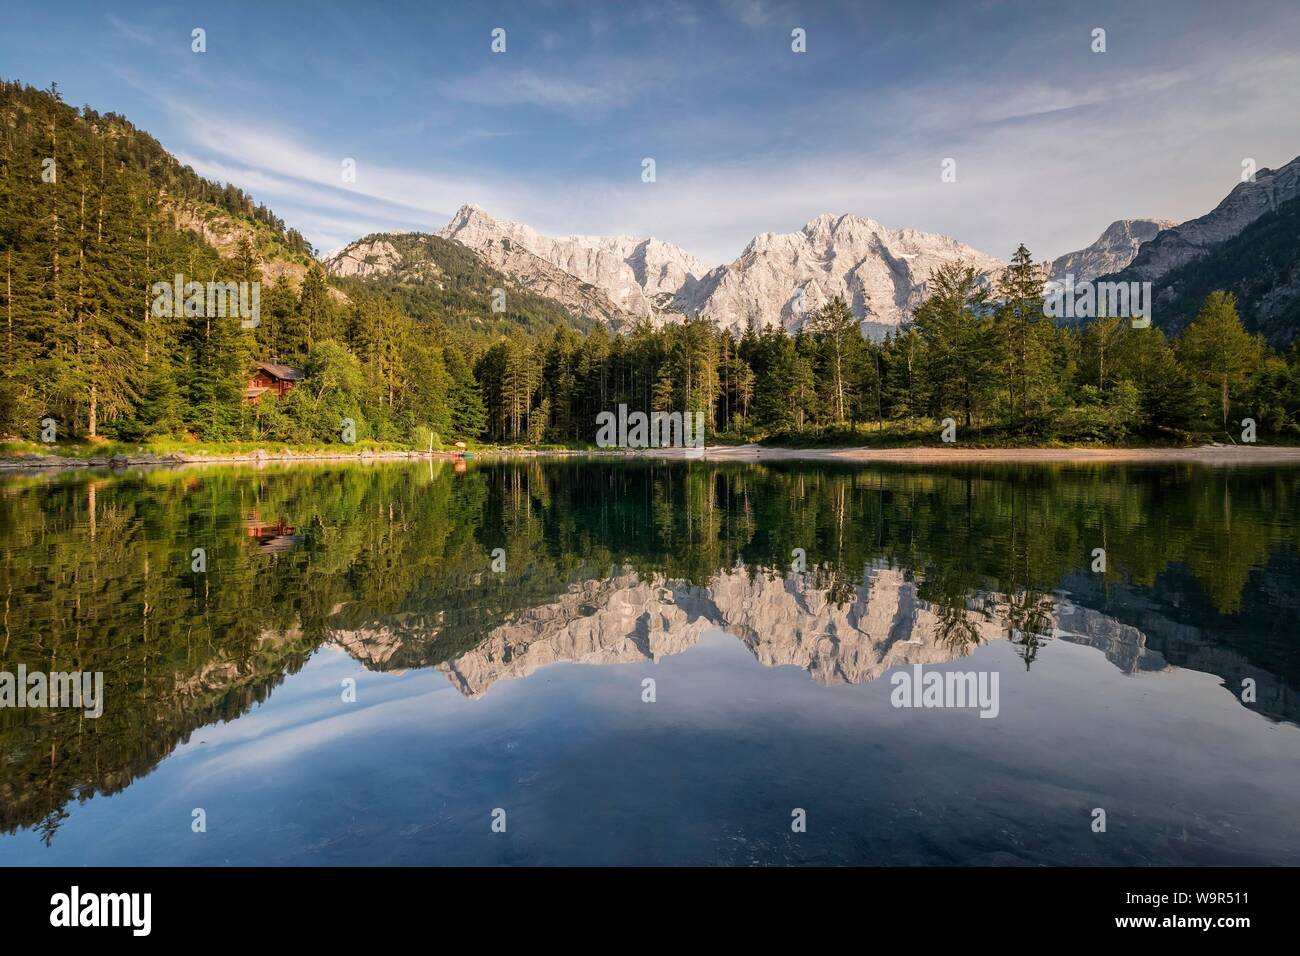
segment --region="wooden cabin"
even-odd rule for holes
[[[245,398],[251,403],[256,404],[268,391],[278,397],[282,397],[292,390],[296,383],[304,378],[305,374],[302,370],[281,364],[258,362],[245,390]]]

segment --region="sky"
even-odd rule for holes
[[[1274,169],[1300,154],[1300,1],[997,2],[785,3],[774,0],[479,3],[314,2],[130,3],[0,0],[0,76],[44,87],[57,82],[66,102],[121,113],[204,176],[243,187],[325,253],[376,230],[435,231],[465,202],[549,234],[627,234],[671,241],[712,265],[734,260],[757,233],[794,231],[822,212],[868,216],[889,226],[943,233],[1005,260],[1022,241],[1040,261],[1085,246],[1118,218],[1190,219],[1209,210],[1240,181],[1244,162]],[[194,52],[193,30],[203,29],[206,52]],[[806,52],[793,51],[795,29],[804,31]],[[505,52],[491,49],[497,29],[504,30]],[[654,182],[643,180],[646,159],[654,160]],[[1095,52],[1097,29],[1104,30],[1105,51]],[[956,179],[942,180],[948,158]]]

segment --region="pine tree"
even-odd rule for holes
[[[238,239],[232,267],[235,281],[249,282],[260,281],[260,259],[249,236],[245,234]]]
[[[175,435],[183,425],[180,391],[171,361],[165,354],[157,357],[150,363],[141,396],[133,421],[126,430],[126,437],[139,440]]]
[[[1029,424],[1030,419],[1041,414],[1049,403],[1052,381],[1050,338],[1050,325],[1043,313],[1043,273],[1025,246],[1021,243],[1001,277],[999,287],[1000,302],[997,311],[1002,353],[1002,366],[1007,388],[1007,408],[1012,421],[1022,428]]]
[[[448,402],[450,409],[450,431],[454,437],[462,439],[475,439],[482,435],[487,427],[487,414],[478,381],[457,346],[449,346],[444,351],[444,360],[450,381]]]
[[[847,422],[854,397],[850,379],[850,370],[856,366],[861,354],[862,336],[859,323],[846,303],[838,295],[816,312],[809,323],[813,333],[825,347],[827,352],[828,390],[829,400],[827,404],[836,423]]]
[[[972,426],[977,415],[986,410],[993,391],[997,356],[987,290],[983,288],[978,271],[968,264],[957,262],[940,266],[931,274],[929,282],[930,295],[915,311],[915,324],[925,346],[925,382],[930,405],[937,418],[953,410],[961,412],[966,428]]]
[[[1264,352],[1263,340],[1246,332],[1237,313],[1235,295],[1217,290],[1209,295],[1196,318],[1186,329],[1179,348],[1179,358],[1218,394],[1222,424],[1227,428],[1232,394],[1245,385],[1248,376],[1258,369]]]
[[[337,326],[336,311],[331,300],[323,271],[318,265],[313,265],[305,276],[299,293],[296,328],[290,331],[291,340],[288,344],[288,352],[293,355],[301,355],[309,352],[315,343],[335,337],[341,331]],[[292,341],[298,336],[302,336],[299,341]]]

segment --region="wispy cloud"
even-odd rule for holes
[[[515,105],[526,105],[567,110],[585,110],[604,107],[617,101],[621,95],[620,91],[609,87],[526,71],[500,71],[488,69],[472,76],[445,81],[439,85],[440,92],[449,97],[466,102],[492,106]]]
[[[509,15],[510,53],[493,55],[482,18],[430,17],[417,6],[376,23],[364,42],[340,28],[346,17],[303,25],[303,49],[286,46],[271,29],[230,47],[240,11],[210,26],[213,54],[193,56],[183,31],[162,10],[89,18],[108,39],[103,61],[68,66],[90,94],[112,79],[114,96],[101,106],[151,118],[149,127],[201,173],[247,188],[324,249],[381,229],[435,229],[465,201],[552,233],[631,233],[671,240],[714,264],[734,258],[756,232],[793,230],[821,212],[866,214],[887,224],[941,232],[1002,257],[1023,239],[1042,258],[1086,245],[1114,218],[1144,215],[1180,219],[1203,213],[1232,187],[1244,156],[1275,166],[1300,153],[1300,55],[1291,39],[1300,22],[1296,8],[1261,0],[1250,18],[1155,0],[1139,9],[1103,1],[1085,21],[1013,3],[861,11],[857,6],[805,8],[739,0],[721,7],[674,0],[604,7],[548,7],[541,16]],[[1088,53],[1089,29],[1098,16],[1110,27],[1111,53]],[[809,28],[809,53],[789,51],[789,29]],[[646,155],[657,160],[657,182],[642,183],[640,162]],[[956,159],[957,183],[940,182],[940,162]],[[357,160],[356,182],[342,181],[341,163]],[[158,44],[145,68],[137,54],[146,41]],[[24,52],[0,38],[6,61]]]
[[[118,35],[143,45],[152,47],[158,43],[158,35],[130,24],[111,14],[106,14],[104,19]]]
[[[452,100],[476,106],[499,107],[529,107],[564,112],[581,119],[591,119],[611,111],[635,107],[683,72],[681,66],[657,58],[629,57],[613,59],[606,56],[587,55],[575,60],[553,60],[544,68],[518,68],[503,58],[471,74],[443,79],[436,87],[439,94]]]

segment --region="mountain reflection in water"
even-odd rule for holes
[[[201,727],[241,718],[326,645],[338,648],[372,672],[435,668],[465,697],[490,697],[497,682],[525,678],[549,663],[632,664],[681,655],[718,629],[734,636],[761,665],[801,667],[819,685],[865,685],[898,666],[953,662],[990,643],[1005,642],[1029,670],[1054,640],[1092,648],[1125,675],[1185,668],[1217,676],[1224,699],[1290,728],[1297,720],[1299,572],[1296,550],[1299,472],[1283,469],[1208,470],[1184,467],[860,468],[842,466],[535,460],[521,464],[476,461],[462,472],[442,464],[220,469],[0,477],[0,591],[5,600],[0,668],[104,671],[107,703],[103,718],[87,722],[74,712],[0,710],[0,830],[34,829],[52,845],[62,824],[91,796],[125,791]],[[207,573],[191,571],[191,551],[206,550]],[[1106,549],[1106,572],[1089,571],[1097,547]],[[505,549],[505,572],[491,570],[496,548]],[[1242,700],[1243,681],[1254,681],[1255,700]],[[801,548],[808,570],[790,570]]]

